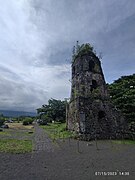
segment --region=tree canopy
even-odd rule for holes
[[[37,112],[40,116],[40,118],[48,121],[52,121],[65,122],[66,116],[66,101],[57,100],[52,98],[53,99],[49,99],[48,102],[48,104],[47,104],[42,105],[42,107],[37,109]]]
[[[121,110],[126,118],[127,122],[135,122],[135,74],[127,76],[123,76],[117,80],[115,80],[111,85],[110,83],[109,88],[110,96],[113,102],[116,106],[117,108]]]

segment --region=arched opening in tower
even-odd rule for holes
[[[92,93],[93,89],[95,89],[99,86],[98,85],[96,80],[92,80],[91,91]]]
[[[93,61],[90,61],[89,64],[89,71],[93,72],[92,71],[94,70],[95,64]]]

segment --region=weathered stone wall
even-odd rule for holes
[[[75,131],[79,133],[89,135],[89,138],[92,139],[96,138],[101,139],[116,138],[118,133],[122,131],[124,127],[124,120],[121,115],[112,105],[109,100],[109,96],[108,95],[105,81],[100,62],[93,52],[89,52],[77,57],[72,64],[72,80],[71,99],[68,106],[67,125],[68,129]]]

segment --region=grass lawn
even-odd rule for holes
[[[127,144],[127,145],[131,144],[135,144],[135,141],[131,140],[112,140],[113,143],[118,144]]]
[[[73,137],[73,133],[69,131],[66,130],[66,123],[50,123],[47,125],[41,125],[40,128],[41,126],[44,130],[45,128],[45,130],[48,134],[51,139],[58,139],[63,138],[63,139],[71,137]]]
[[[32,150],[32,142],[33,134],[34,130],[32,125],[25,126],[21,123],[6,123],[10,127],[7,129],[3,129],[2,133],[1,131],[0,134],[0,152],[11,153],[24,153],[31,152]]]
[[[13,153],[18,153],[16,154],[20,153],[24,153],[31,152],[32,150],[32,141],[30,140],[25,140],[9,139],[1,139],[0,142],[0,152]]]
[[[6,131],[0,131],[0,137],[3,136],[7,135],[5,136],[11,136],[10,132]]]

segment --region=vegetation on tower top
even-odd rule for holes
[[[93,52],[95,55],[96,53],[94,50],[93,46],[92,46],[88,43],[87,43],[80,45],[79,44],[78,40],[76,43],[76,46],[73,47],[72,58],[72,62],[74,62],[74,61],[77,57],[87,53],[89,52]]]

